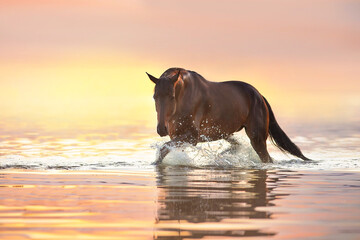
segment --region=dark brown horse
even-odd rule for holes
[[[164,136],[169,135],[171,140],[163,145],[160,151],[160,155],[155,164],[161,163],[162,159],[169,153],[171,147],[180,145],[185,142],[195,145],[199,142],[210,141],[222,139],[230,141],[232,134],[245,128],[246,133],[250,139],[252,146],[259,156],[263,163],[272,162],[266,147],[266,140],[269,135],[277,147],[283,151],[287,152],[304,160],[310,160],[304,156],[300,150],[289,138],[280,127],[277,122],[270,106],[266,99],[252,86],[244,82],[237,81],[217,82],[210,82],[195,72],[186,70],[181,68],[170,68],[161,75],[159,79],[149,74],[148,75],[151,81],[155,83],[155,87],[154,98],[156,107],[158,124],[157,131],[160,136]]]

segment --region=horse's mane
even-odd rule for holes
[[[175,68],[170,68],[163,73],[160,77],[161,78],[169,78],[169,79],[173,77],[175,75],[180,71],[181,72],[188,71],[182,68],[178,68],[174,67]]]
[[[174,68],[170,68],[163,73],[160,77],[161,78],[170,78],[177,74],[180,70],[180,72],[184,80],[187,81],[186,80],[194,82],[198,81],[203,82],[207,82],[207,80],[202,76],[196,72],[194,71],[187,70],[183,68],[173,67]]]

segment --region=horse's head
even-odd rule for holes
[[[158,124],[157,125],[157,131],[160,136],[164,136],[168,135],[167,124],[171,116],[175,113],[176,109],[175,88],[175,84],[179,77],[181,71],[178,71],[175,75],[169,76],[164,76],[162,75],[159,79],[147,73],[147,74],[151,81],[155,83],[155,89],[153,98],[154,98],[156,107]]]

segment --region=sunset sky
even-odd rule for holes
[[[279,120],[302,120],[360,122],[360,0],[315,0],[290,1],[184,0],[180,1],[158,0],[151,1],[139,0],[88,0],[0,0],[0,114],[1,122],[7,126],[11,122],[42,123],[55,125],[60,122],[89,124],[98,128],[105,124],[125,124],[142,122],[147,126],[154,126],[156,119],[154,104],[152,98],[153,84],[147,78],[145,72],[158,76],[169,67],[181,67],[196,71],[211,81],[242,80],[254,85],[270,102]]]

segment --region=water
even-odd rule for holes
[[[232,239],[236,238],[267,239],[360,239],[360,135],[357,124],[340,129],[331,126],[288,128],[287,132],[309,158],[316,160],[308,163],[283,154],[274,147],[269,145],[269,151],[274,160],[274,164],[262,164],[244,134],[235,134],[240,145],[232,146],[225,140],[173,149],[160,166],[151,166],[160,145],[167,140],[154,136],[151,131],[122,138],[107,134],[84,133],[80,136],[30,132],[19,134],[3,134],[0,139],[0,239],[7,239],[122,239]]]
[[[337,171],[325,171],[321,172],[303,171],[296,172],[287,170],[198,169],[170,166],[157,168],[153,171],[27,171],[11,170],[3,171],[0,176],[0,239],[71,239],[75,237],[81,239],[229,239],[233,237],[249,237],[285,239],[358,239],[360,235],[360,173],[356,171],[341,172]]]
[[[4,169],[13,168],[42,170],[55,169],[80,170],[121,170],[125,168],[152,169],[151,164],[154,160],[159,149],[169,138],[160,138],[151,133],[123,138],[111,138],[112,133],[104,134],[83,134],[79,137],[65,136],[46,136],[30,133],[18,136],[6,135],[0,137],[0,168]],[[355,124],[351,129],[344,129],[340,132],[332,129],[328,126],[315,130],[293,129],[289,131],[292,139],[302,150],[306,156],[314,160],[314,162],[308,163],[298,159],[290,155],[286,155],[280,151],[268,141],[268,149],[274,160],[274,164],[262,164],[256,153],[252,148],[246,135],[242,132],[234,134],[239,144],[232,146],[225,140],[221,140],[208,143],[201,143],[194,147],[186,144],[180,148],[174,148],[163,161],[164,165],[177,166],[184,166],[200,168],[208,167],[229,168],[270,169],[315,170],[360,169],[360,132]],[[301,131],[302,135],[295,135]]]

